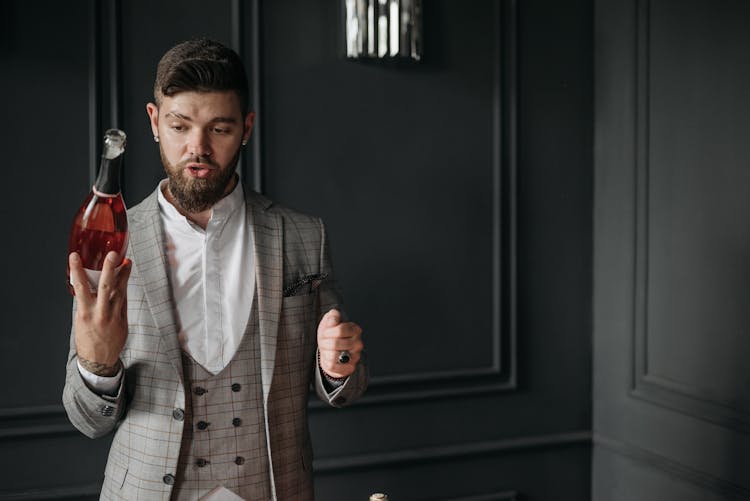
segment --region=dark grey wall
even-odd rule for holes
[[[144,113],[158,56],[175,41],[199,35],[210,35],[239,49],[252,72],[259,120],[252,148],[244,160],[243,177],[274,199],[326,219],[349,314],[363,325],[372,367],[372,388],[357,406],[336,411],[311,402],[317,495],[322,501],[365,499],[370,492],[387,491],[394,500],[581,500],[590,498],[591,361],[592,9],[591,1],[504,0],[424,2],[425,58],[419,65],[380,65],[346,61],[341,57],[340,14],[334,1],[215,2],[185,1],[24,2],[4,1],[0,13],[7,30],[0,36],[1,84],[17,123],[3,125],[2,140],[10,159],[1,214],[18,225],[2,254],[6,279],[0,351],[0,376],[10,384],[0,409],[0,499],[79,498],[96,494],[108,440],[89,441],[70,428],[59,404],[68,334],[70,300],[64,287],[65,245],[70,218],[87,191],[101,130],[116,123],[130,134],[125,177],[125,201],[132,205],[152,190],[162,171]],[[39,174],[30,176],[29,161],[43,154],[56,160],[31,162]],[[27,207],[21,222],[12,215],[19,206]],[[50,130],[48,144],[38,142]]]
[[[747,376],[750,281],[748,215],[749,203],[750,111],[750,33],[747,29],[750,7],[747,2],[642,0],[635,2],[600,0],[596,2],[596,97],[594,295],[594,436],[593,498],[620,501],[750,499],[750,405]]]

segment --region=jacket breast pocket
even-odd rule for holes
[[[318,295],[316,291],[307,294],[284,297],[282,302],[281,315],[281,327],[286,328],[294,329],[302,325],[314,322],[316,300]]]

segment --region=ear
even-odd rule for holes
[[[148,103],[146,106],[146,110],[150,120],[153,135],[157,138],[159,134],[158,125],[159,111],[157,105],[153,103]]]
[[[252,131],[256,114],[255,112],[249,112],[246,116],[244,120],[244,126],[243,141],[246,142],[248,141]]]

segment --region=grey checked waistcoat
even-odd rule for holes
[[[257,300],[253,300],[249,321],[239,347],[230,364],[215,376],[195,362],[186,352],[182,353],[186,392],[189,396],[186,400],[184,429],[175,484],[171,500],[196,500],[218,485],[222,485],[248,501],[265,501],[271,498],[269,465],[264,420],[263,401],[260,370],[260,348],[258,332],[259,326]]]

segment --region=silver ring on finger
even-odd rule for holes
[[[339,352],[337,362],[340,364],[348,364],[351,359],[351,355],[349,351],[347,350],[343,350]]]

